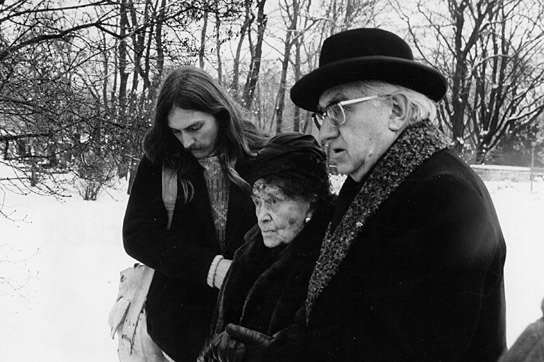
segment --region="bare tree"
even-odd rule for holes
[[[285,15],[285,22],[287,26],[284,45],[281,73],[275,109],[276,133],[281,133],[283,128],[283,113],[285,105],[286,84],[287,80],[287,74],[291,56],[291,49],[293,44],[293,40],[296,36],[299,18],[300,9],[301,3],[297,0],[291,0],[289,5],[286,0],[283,3],[282,9]]]
[[[209,13],[210,12],[206,10],[204,11],[203,20],[203,24],[201,32],[200,46],[199,53],[199,65],[202,70],[204,67],[205,62],[206,42],[206,36],[208,25]]]
[[[219,12],[216,12],[215,17],[215,33],[216,45],[217,67],[217,77],[221,85],[222,83],[223,85],[223,69],[221,53],[221,32],[220,30],[222,22],[221,19]]]
[[[254,19],[254,15],[252,9],[253,0],[244,0],[244,18],[239,34],[239,39],[237,43],[235,56],[233,62],[233,72],[231,86],[230,85],[231,90],[237,93],[239,87],[240,73],[240,67],[242,50],[245,38],[251,28]]]
[[[544,28],[542,18],[530,15],[543,13],[543,1],[537,1],[530,4],[522,0],[482,1],[473,2],[469,1],[445,0],[430,7],[420,0],[416,4],[417,16],[402,11],[402,16],[408,26],[408,30],[421,57],[430,64],[441,70],[447,77],[450,83],[450,90],[440,109],[440,125],[450,133],[456,150],[461,153],[474,150],[474,160],[479,163],[485,162],[489,153],[499,144],[501,137],[524,124],[533,122],[543,112],[544,102],[542,90],[544,82],[542,60],[535,56],[544,52]],[[420,20],[415,25],[413,19],[424,19],[425,27]],[[401,4],[395,1],[395,8],[402,9]]]
[[[74,24],[63,22],[60,27],[53,22],[46,22],[54,14],[59,19],[68,20],[67,16],[71,13],[97,7],[107,7],[111,9],[115,7],[111,1],[107,0],[102,0],[90,1],[87,3],[63,6],[57,6],[53,1],[47,0],[42,0],[29,3],[23,0],[17,0],[0,8],[0,25],[10,30],[10,39],[5,38],[0,49],[0,61],[4,60],[12,54],[22,49],[45,41],[54,40],[61,40],[71,36],[85,29],[95,28],[105,32],[111,33],[112,17],[113,13],[107,10],[101,17],[80,23]],[[41,26],[42,32],[38,33],[30,31],[34,25]],[[45,20],[45,24],[41,22]]]
[[[111,170],[118,168],[118,174],[127,174],[126,170],[133,168],[140,154],[141,139],[150,122],[152,103],[161,80],[166,55],[165,38],[186,29],[191,23],[196,12],[200,10],[200,2],[169,3],[165,0],[86,1],[75,5],[57,6],[55,1],[43,0],[35,2],[16,1],[0,7],[0,24],[5,31],[0,36],[0,141],[4,141],[3,155],[27,173],[32,186],[37,185],[41,175],[56,175],[60,167],[94,183],[96,177],[112,177]],[[85,197],[93,198],[96,194],[85,192]],[[168,26],[168,36],[164,30]]]
[[[262,58],[262,50],[265,33],[267,22],[267,17],[265,13],[265,8],[266,0],[257,0],[257,13],[256,22],[257,26],[256,35],[256,39],[254,42],[251,31],[249,35],[251,54],[251,59],[247,79],[244,87],[244,91],[242,99],[245,106],[250,110],[252,105],[256,87],[258,80]]]
[[[472,62],[472,77],[475,83],[474,90],[469,101],[469,119],[473,122],[470,129],[471,143],[476,145],[475,161],[479,163],[485,162],[490,151],[496,147],[505,134],[525,125],[534,123],[544,111],[544,68],[541,60],[535,60],[535,54],[544,54],[544,22],[527,22],[525,14],[519,17],[523,2],[513,1],[499,8],[490,20],[490,26],[480,35],[478,44],[480,56]]]
[[[286,37],[282,69],[285,69],[287,63],[292,65],[294,74],[292,82],[296,82],[302,75],[303,71],[308,72],[317,67],[319,56],[319,50],[325,38],[335,33],[357,27],[364,27],[373,21],[375,17],[381,10],[377,6],[377,0],[351,0],[319,1],[315,3],[309,0],[293,0],[290,4],[284,3],[283,9],[286,14],[286,23],[289,33]],[[311,133],[312,124],[309,115],[306,111],[301,114],[300,109],[295,106],[293,130]],[[284,108],[278,107],[276,118],[281,121],[280,117]],[[295,55],[293,60],[290,53],[293,45]],[[285,84],[280,85],[280,92],[285,88]],[[278,99],[284,96],[279,94]],[[282,80],[284,80],[282,71]]]

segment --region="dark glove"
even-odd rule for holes
[[[237,357],[241,357],[245,362],[257,362],[262,361],[264,355],[267,349],[272,342],[273,338],[257,331],[233,324],[227,324],[225,331],[226,331],[231,338],[238,341],[238,346],[244,346],[237,351]]]
[[[221,362],[242,362],[245,355],[246,349],[245,345],[243,343],[239,343],[236,339],[232,338],[225,330],[223,332],[215,336],[211,344],[210,350],[207,352],[208,358],[210,354],[214,360]]]

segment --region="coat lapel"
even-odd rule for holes
[[[230,182],[230,190],[225,237],[225,250],[228,250],[231,244],[236,245],[241,241],[236,239],[240,237],[238,230],[257,223],[253,202],[251,200],[249,190],[244,190],[231,181]],[[235,168],[239,175],[244,178],[248,171],[246,161],[242,160],[237,163]]]
[[[247,220],[252,220],[252,223],[256,223],[255,213],[254,211],[253,204],[247,192],[240,188],[231,181],[230,182],[230,190],[225,237],[225,249],[228,249],[230,243],[240,241],[233,239],[238,235],[237,230],[241,227],[247,224]]]
[[[435,153],[447,147],[448,143],[446,137],[427,121],[423,121],[409,126],[376,165],[344,215],[336,229],[332,232],[329,224],[321,249],[320,255],[317,261],[310,279],[306,305],[306,319],[310,320],[311,313],[316,300],[336,273],[342,262],[348,253],[351,245],[364,227],[368,218],[378,210],[380,206],[416,168]]]

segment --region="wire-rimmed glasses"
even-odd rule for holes
[[[346,116],[345,111],[343,106],[364,102],[382,97],[384,96],[379,95],[374,95],[365,97],[342,101],[331,104],[324,108],[323,112],[317,112],[312,115],[312,117],[317,128],[320,129],[324,121],[327,120],[331,122],[336,128],[342,125],[346,122]]]

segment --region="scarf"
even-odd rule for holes
[[[218,156],[210,156],[198,160],[198,161],[204,169],[204,177],[206,182],[216,235],[219,242],[220,250],[223,251],[225,246],[225,236],[229,197],[229,181],[224,173]]]

